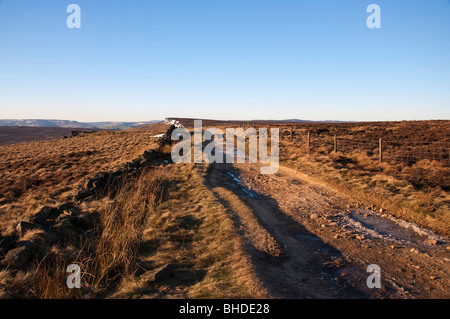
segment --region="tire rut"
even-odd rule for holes
[[[261,176],[256,168],[248,164],[238,164],[234,166],[241,181],[241,187],[247,187],[260,194],[260,198],[268,198],[277,206],[266,214],[274,216],[279,212],[306,228],[309,232],[331,247],[340,252],[342,256],[332,262],[337,265],[335,275],[365,292],[365,296],[371,298],[448,298],[450,283],[448,279],[450,274],[448,240],[437,240],[438,244],[427,244],[431,237],[426,233],[404,240],[397,240],[398,232],[381,236],[370,236],[375,232],[368,228],[372,219],[378,218],[375,212],[357,208],[361,203],[355,202],[319,181],[314,180],[303,174],[290,168],[281,166],[277,174]],[[378,265],[382,271],[382,289],[368,289],[365,281],[369,275],[365,270],[372,264]],[[259,214],[264,214],[262,201],[242,196]],[[344,222],[355,216],[368,225],[355,223],[351,224]],[[385,239],[392,236],[394,241]],[[284,230],[282,226],[274,228]]]
[[[238,232],[244,241],[247,251],[251,258],[257,275],[268,292],[275,298],[369,298],[371,294],[336,276],[336,260],[341,260],[341,266],[348,266],[346,259],[339,251],[324,242],[318,237],[310,232],[302,225],[283,212],[273,198],[261,196],[254,198],[247,196],[249,192],[241,192],[227,172],[235,172],[233,166],[228,164],[214,164],[205,183],[228,210]]]

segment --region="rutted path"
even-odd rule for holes
[[[273,175],[260,175],[258,166],[246,164],[214,164],[206,184],[228,210],[246,245],[255,267],[255,271],[271,295],[277,298],[450,298],[450,253],[448,249],[448,239],[437,236],[412,224],[386,218],[377,213],[362,209],[355,203],[329,188],[314,182],[295,170],[281,167],[278,173]],[[369,275],[366,270],[370,264],[380,265],[382,288],[368,289],[365,281]]]
[[[236,179],[230,173],[234,169],[226,164],[213,166],[207,185],[228,210],[246,245],[248,252],[252,259],[256,273],[269,293],[276,298],[359,298],[368,297],[367,293],[347,283],[335,278],[333,269],[328,267],[336,258],[340,258],[339,252],[312,234],[278,207],[276,201],[260,196],[256,193],[242,192],[236,186]]]

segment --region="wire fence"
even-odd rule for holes
[[[419,142],[415,143],[391,141],[382,141],[382,147],[383,157],[386,161],[396,163],[405,163],[408,165],[412,165],[422,160],[437,161],[447,166],[450,166],[450,143],[443,143]]]
[[[450,167],[450,142],[419,142],[397,141],[392,141],[380,139],[376,140],[370,139],[357,139],[345,137],[333,136],[325,136],[313,135],[301,136],[287,132],[281,138],[297,141],[301,141],[307,147],[313,150],[348,153],[359,152],[375,160],[382,162],[387,162],[393,164],[400,164],[413,165],[422,160],[436,161]]]
[[[312,150],[332,152],[339,152],[346,153],[359,152],[380,162],[387,162],[393,164],[400,164],[413,165],[422,160],[436,161],[446,166],[450,167],[450,142],[420,142],[398,141],[392,141],[380,139],[360,139],[349,137],[342,137],[330,135],[329,129],[323,129],[324,134],[300,133],[294,129],[294,125],[291,129],[284,129],[280,125],[280,138],[300,142],[308,148]],[[250,123],[242,122],[230,122],[227,126],[241,127],[245,129],[251,127]],[[257,129],[261,126],[256,124],[252,126]]]

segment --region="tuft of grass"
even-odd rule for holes
[[[136,261],[138,250],[147,221],[150,215],[155,212],[156,207],[160,204],[164,194],[164,183],[167,178],[166,174],[162,169],[143,172],[139,177],[126,181],[120,188],[116,194],[113,201],[106,205],[100,212],[102,229],[100,238],[97,244],[94,256],[90,262],[88,267],[93,279],[92,285],[94,286],[95,292],[101,292],[111,286],[117,285],[121,279],[133,273],[137,270],[137,266]]]
[[[93,242],[83,242],[78,249],[71,247],[62,248],[56,247],[42,260],[36,263],[33,269],[32,281],[28,286],[28,296],[36,298],[48,298],[52,299],[69,298],[105,297],[112,291],[126,278],[134,274],[138,268],[138,249],[148,220],[163,199],[165,190],[165,184],[168,178],[167,172],[162,169],[148,169],[137,176],[124,179],[118,189],[110,193],[106,202],[99,208],[100,222],[97,228],[98,238]],[[69,277],[65,270],[69,264],[76,264],[80,266],[82,274],[81,283],[83,289],[67,289],[65,280]]]

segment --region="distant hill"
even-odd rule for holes
[[[87,128],[120,130],[137,127],[150,124],[162,122],[158,120],[154,121],[130,122],[82,122],[66,120],[56,120],[34,119],[4,119],[0,121],[0,126],[28,127],[48,127],[71,128]]]
[[[0,126],[0,145],[14,144],[18,143],[39,141],[46,140],[56,139],[61,138],[64,136],[72,136],[74,131],[82,132],[87,131],[97,131],[100,129],[90,128],[89,129],[83,128],[74,128],[52,127],[43,127],[21,126]]]

